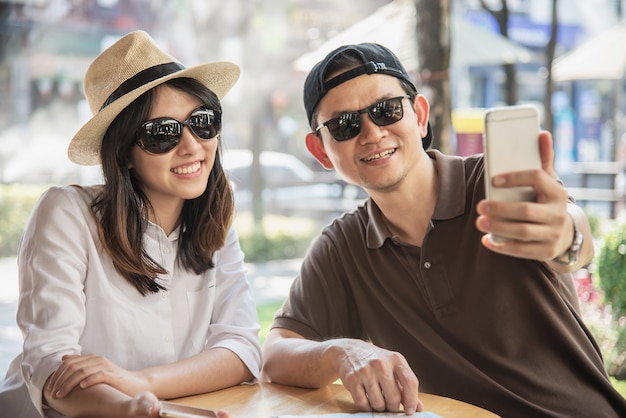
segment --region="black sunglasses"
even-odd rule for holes
[[[378,126],[387,126],[399,121],[403,118],[403,112],[402,99],[411,97],[408,95],[404,95],[398,97],[382,100],[366,108],[357,111],[344,113],[337,117],[320,124],[315,130],[316,133],[324,126],[326,126],[334,140],[339,141],[344,141],[353,138],[359,134],[361,130],[361,114],[367,113],[372,121]]]
[[[206,141],[215,137],[220,133],[221,127],[221,112],[201,106],[193,111],[187,120],[182,122],[170,117],[166,117],[149,120],[142,124],[137,131],[137,137],[136,142],[141,148],[150,153],[157,154],[167,153],[178,145],[185,125],[193,132],[192,133],[202,140]]]

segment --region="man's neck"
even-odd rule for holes
[[[420,167],[416,167],[411,176],[406,178],[402,186],[397,190],[372,197],[381,210],[386,223],[392,235],[399,237],[402,242],[413,245],[421,246],[436,206],[439,190],[438,174],[432,159],[427,158],[420,161]]]

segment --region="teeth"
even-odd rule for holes
[[[395,151],[395,149],[391,149],[391,150],[386,151],[372,156],[363,160],[366,162],[368,162],[383,158],[388,156],[394,153]]]
[[[190,174],[198,171],[199,170],[201,165],[199,161],[189,166],[178,168],[172,169],[172,171],[176,174]]]

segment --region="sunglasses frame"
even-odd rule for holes
[[[315,128],[315,132],[318,133],[320,129],[325,126],[328,130],[331,136],[335,141],[340,142],[346,141],[354,138],[360,134],[361,130],[361,114],[367,113],[371,121],[378,126],[387,126],[395,123],[403,119],[404,113],[404,108],[402,103],[405,98],[409,99],[411,96],[407,94],[381,100],[365,108],[355,111],[341,113],[338,117],[332,118],[320,124]],[[386,123],[378,123],[372,115],[371,113],[376,107],[380,106],[384,103],[395,100],[399,100],[401,115],[399,119]],[[358,116],[357,122],[351,125],[358,125],[358,131],[353,135],[349,137],[341,139],[337,139],[331,130],[329,124],[347,117],[350,115],[354,115]]]
[[[137,130],[135,143],[143,150],[150,154],[158,155],[167,153],[176,148],[180,142],[184,127],[189,128],[193,135],[202,141],[207,141],[211,140],[219,135],[221,131],[221,111],[209,108],[205,105],[201,105],[192,111],[187,119],[182,122],[172,117],[162,117],[149,120],[141,124]],[[180,130],[178,135],[171,135],[162,134],[161,136],[168,139],[158,140],[154,140],[155,134],[148,134],[145,126],[163,121],[176,123]],[[196,132],[197,126],[192,125],[190,122],[191,119],[198,116],[198,112],[206,111],[206,114],[212,115],[214,121],[206,126],[208,127],[215,126],[215,134],[208,138],[204,138]],[[145,135],[149,135],[153,138],[149,140],[159,146],[160,151],[155,151],[147,146]],[[163,144],[167,144],[167,148],[160,149]]]

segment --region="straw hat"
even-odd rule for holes
[[[124,108],[145,92],[171,79],[186,77],[198,80],[212,91],[221,99],[230,89],[239,77],[240,71],[236,64],[229,62],[214,62],[186,68],[174,58],[159,49],[147,33],[142,31],[135,31],[126,35],[104,51],[90,64],[84,79],[84,92],[90,108],[94,116],[78,131],[69,144],[68,155],[71,161],[83,165],[96,165],[100,163],[99,151],[102,139],[110,124]]]

